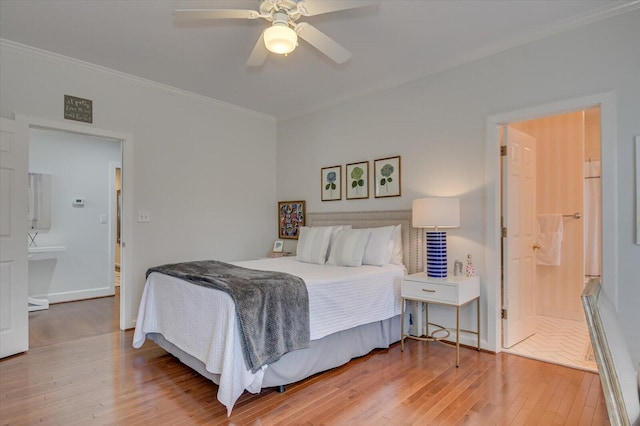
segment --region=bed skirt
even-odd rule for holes
[[[269,365],[265,372],[262,387],[274,387],[294,383],[317,373],[331,369],[345,364],[354,358],[365,355],[377,348],[387,348],[392,344],[400,340],[400,328],[401,318],[399,315],[389,319],[363,325],[329,335],[321,339],[311,341],[310,348],[298,350],[286,354],[276,362]],[[166,351],[177,357],[180,361],[200,374],[219,385],[220,375],[207,371],[204,363],[183,351],[167,340],[160,333],[149,333],[146,337],[152,340]]]

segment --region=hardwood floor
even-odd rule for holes
[[[29,313],[29,348],[35,348],[73,340],[84,337],[99,335],[119,330],[119,287],[117,287],[115,296],[65,303],[51,304],[48,310],[34,311]]]
[[[455,369],[454,349],[438,344],[407,340],[404,353],[397,344],[386,350],[377,350],[348,364],[291,385],[282,394],[267,388],[257,395],[246,393],[241,396],[229,419],[224,408],[216,399],[217,386],[197,374],[150,341],[138,350],[131,347],[133,331],[105,333],[35,348],[26,353],[0,361],[0,424],[94,425],[113,424],[164,424],[179,425],[202,424],[257,425],[290,424],[319,425],[361,425],[488,424],[602,425],[608,422],[598,375],[512,355],[480,353],[470,349],[461,349],[461,366]],[[89,310],[95,301],[86,301]]]

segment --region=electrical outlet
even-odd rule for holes
[[[150,212],[148,211],[138,211],[138,222],[141,223],[145,223],[150,222]]]

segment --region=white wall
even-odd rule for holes
[[[114,294],[109,249],[109,222],[110,174],[114,173],[108,163],[121,161],[120,141],[91,137],[72,133],[35,129],[31,129],[29,141],[29,171],[33,173],[44,173],[52,176],[51,229],[39,231],[35,239],[37,246],[64,246],[67,250],[56,253],[56,259],[49,261],[29,261],[29,296],[45,296],[52,302],[68,301]],[[85,198],[85,207],[73,207],[71,201],[75,198]],[[104,215],[106,220],[101,224],[100,215]]]
[[[209,258],[229,261],[258,257],[270,249],[276,234],[275,175],[275,120],[271,117],[179,91],[84,63],[2,41],[0,45],[0,116],[10,118],[17,114],[63,123],[63,96],[67,94],[93,100],[93,124],[84,127],[110,130],[131,136],[132,158],[123,162],[123,194],[126,202],[132,194],[134,206],[129,206],[130,216],[122,218],[132,240],[125,242],[125,306],[126,327],[132,327],[145,280],[145,270],[151,266],[169,262]],[[137,223],[137,210],[148,210],[151,216],[151,223]]]
[[[409,209],[413,198],[424,196],[461,196],[461,228],[449,231],[449,259],[462,259],[467,252],[472,254],[483,285],[483,334],[487,337],[487,319],[496,313],[486,313],[488,289],[500,289],[500,282],[486,283],[485,212],[495,182],[486,181],[485,158],[486,145],[485,126],[488,117],[495,114],[615,90],[617,102],[617,141],[603,140],[603,149],[616,149],[618,162],[610,177],[617,181],[617,234],[618,308],[635,359],[640,359],[640,331],[635,325],[640,322],[640,282],[636,266],[640,257],[640,246],[633,244],[634,229],[633,136],[640,133],[640,59],[637,42],[640,38],[640,10],[628,13],[522,46],[399,86],[346,102],[324,110],[278,123],[278,199],[306,199],[309,212],[396,209]],[[320,167],[396,155],[402,155],[402,197],[396,198],[320,202]],[[616,232],[614,227],[603,232]]]

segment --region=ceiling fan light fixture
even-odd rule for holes
[[[289,27],[287,23],[281,22],[274,22],[273,25],[265,30],[263,36],[266,48],[270,51],[277,54],[287,54],[291,52],[296,48],[298,37],[295,31]]]

